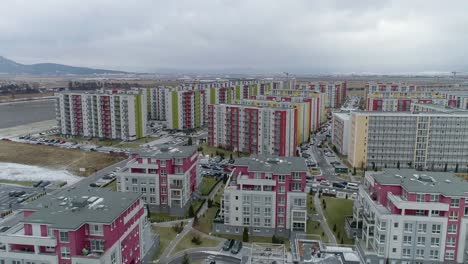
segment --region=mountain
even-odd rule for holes
[[[84,67],[78,67],[52,63],[41,63],[28,65],[15,62],[4,57],[0,56],[0,74],[23,74],[46,75],[82,75],[105,74],[124,74],[128,72],[110,70],[100,69],[96,69]]]

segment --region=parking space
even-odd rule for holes
[[[44,189],[41,187],[25,187],[13,185],[5,184],[0,184],[0,212],[6,211],[10,209],[17,209],[21,203],[31,197],[33,197],[39,193]]]

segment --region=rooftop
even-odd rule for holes
[[[184,158],[190,157],[196,150],[196,146],[174,146],[174,147],[167,145],[163,145],[156,148],[145,148],[147,147],[139,148],[131,154],[136,154],[140,157],[148,157],[158,159]]]
[[[433,116],[447,116],[445,117],[454,116],[461,116],[465,117],[468,116],[468,111],[464,111],[444,112],[439,111],[425,112],[416,112],[412,113],[408,112],[396,112],[376,111],[352,111],[351,114],[359,115],[380,116]]]
[[[468,113],[468,110],[457,108],[450,107],[442,105],[434,104],[416,103],[412,106],[417,107],[419,107],[429,109],[437,112],[444,113],[452,113],[456,114],[457,113]],[[418,111],[413,111],[416,113],[418,113]]]
[[[447,196],[464,196],[468,194],[468,182],[461,177],[457,177],[453,172],[441,172],[419,171],[408,169],[387,169],[382,172],[365,172],[372,175],[376,182],[385,185],[400,185],[409,192],[422,193],[438,193]]]
[[[33,210],[34,212],[23,220],[25,223],[39,223],[50,224],[51,227],[61,229],[76,229],[85,223],[111,223],[127,209],[140,198],[140,194],[128,192],[114,192],[109,190],[89,188],[85,187],[75,188],[71,187],[52,195],[46,195],[35,201],[24,206],[24,210]]]
[[[307,171],[308,169],[304,158],[298,157],[282,157],[270,155],[259,156],[253,155],[248,158],[240,158],[236,160],[234,165],[239,166],[247,166],[249,171],[260,171],[273,172],[279,174],[289,174],[294,171]]]
[[[336,112],[332,114],[342,120],[348,120],[350,119],[350,115],[349,111],[345,112]]]

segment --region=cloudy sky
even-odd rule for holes
[[[164,69],[219,71],[237,69],[278,72],[285,70],[300,73],[338,73],[363,72],[386,73],[442,71],[468,71],[468,26],[468,1],[393,0],[322,0],[147,0],[1,0],[0,5],[0,54],[22,63],[51,62],[85,66],[148,72]]]

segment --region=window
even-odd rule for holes
[[[253,220],[253,225],[256,226],[260,226],[260,218],[256,217],[254,217]]]
[[[255,172],[254,177],[254,179],[261,179],[261,174],[259,172]]]
[[[250,214],[250,207],[243,207],[243,213],[245,216],[249,216]]]
[[[403,244],[406,245],[411,245],[412,243],[412,237],[410,236],[404,236],[403,239]]]
[[[69,242],[69,236],[68,231],[59,231],[60,239],[61,242]]]
[[[281,227],[285,226],[284,225],[284,218],[280,217],[279,219],[278,217],[278,225]]]
[[[162,169],[160,171],[160,175],[163,176],[167,176],[167,174],[166,170]]]
[[[452,220],[457,220],[458,218],[458,212],[456,211],[451,211],[449,215],[449,219]]]
[[[281,186],[279,186],[279,190],[278,193],[284,193],[285,191],[285,186],[283,185]]]
[[[448,227],[448,231],[446,231],[450,234],[456,234],[457,232],[457,225],[455,224],[449,224]]]
[[[166,167],[166,160],[160,160],[160,166],[162,167]]]
[[[417,245],[420,246],[424,246],[425,244],[425,237],[417,237]]]
[[[431,213],[432,216],[439,216],[440,212],[437,210],[432,210]]]
[[[112,252],[111,257],[111,264],[117,264],[116,252],[114,252],[116,251]]]
[[[418,224],[418,233],[426,233],[427,229],[427,225],[425,224]]]
[[[136,178],[132,178],[132,184],[138,184],[138,180]]]
[[[253,196],[253,202],[256,204],[260,204],[262,199],[261,198],[260,196]]]
[[[395,253],[396,253],[396,248],[392,248],[392,252]]]
[[[254,207],[254,210],[253,214],[256,215],[260,215],[260,208],[258,207]]]
[[[432,259],[438,259],[439,257],[439,251],[437,250],[430,250],[430,253],[429,258]]]
[[[452,250],[447,250],[445,254],[445,259],[448,260],[454,260],[454,251]]]
[[[278,175],[278,182],[285,182],[285,175]]]
[[[132,189],[133,192],[138,192],[138,186],[133,186]]]
[[[250,196],[243,196],[242,198],[243,204],[250,204]]]
[[[272,203],[272,198],[270,197],[265,197],[265,205],[271,205]]]
[[[92,224],[89,225],[90,229],[90,235],[103,235],[103,230],[102,225]]]
[[[431,194],[430,197],[430,201],[433,202],[439,202],[439,195],[437,194]]]
[[[180,167],[176,167],[175,173],[178,174],[182,174],[183,173],[183,169]]]
[[[68,247],[63,247],[62,245],[61,250],[61,257],[64,258],[70,258],[70,248]]]
[[[141,187],[141,193],[146,193],[146,187]]]
[[[150,194],[154,194],[155,192],[155,188],[153,187],[151,187],[149,188]]]
[[[441,225],[439,224],[433,224],[432,227],[432,234],[440,234],[441,232]]]
[[[291,190],[294,191],[301,191],[302,189],[302,184],[299,182],[295,182],[291,183]]]
[[[278,216],[284,216],[284,214],[285,208],[283,207],[279,207],[278,210]]]
[[[265,226],[269,227],[270,225],[271,227],[271,219],[267,218],[263,221],[265,221]]]
[[[299,198],[295,198],[293,203],[295,207],[296,206],[302,207],[306,206],[305,203],[305,199]]]
[[[424,202],[425,198],[425,195],[423,194],[417,194],[416,197],[416,202]]]
[[[243,220],[243,225],[250,225],[250,218],[248,217],[244,217]]]
[[[440,246],[440,238],[431,238],[431,246]]]
[[[301,180],[301,176],[299,172],[293,172],[293,180]]]
[[[176,158],[175,160],[175,164],[180,165],[181,165],[183,160],[180,158]]]
[[[271,208],[264,208],[264,216],[266,217],[270,217],[271,215]]]
[[[161,178],[161,184],[167,184],[167,179],[165,178]]]
[[[426,215],[425,214],[425,210],[416,210],[415,215],[422,216]]]
[[[402,256],[405,257],[410,257],[411,255],[411,250],[406,248],[404,248],[403,251]]]
[[[468,216],[468,207],[465,207],[464,210],[464,215],[467,216]],[[467,203],[466,201],[465,203]]]
[[[161,193],[164,194],[168,193],[167,192],[167,189],[164,187],[161,188]]]
[[[416,258],[424,258],[424,250],[422,249],[417,249],[416,252]]]
[[[279,198],[278,196],[278,205],[283,205],[284,207],[285,203],[285,199],[284,196],[280,196]]]
[[[394,224],[394,228],[398,228],[398,222],[395,222]]]
[[[451,247],[455,246],[455,242],[456,244],[455,239],[456,241],[455,237],[447,237],[447,243],[446,241],[447,246],[453,246]]]
[[[405,223],[404,226],[404,232],[412,232],[413,230],[413,224],[409,223]]]
[[[152,204],[156,203],[156,198],[154,196],[150,196],[150,203]]]
[[[395,236],[394,234],[393,239],[395,242],[398,238],[398,236],[396,235]]]
[[[458,198],[452,198],[451,201],[450,206],[453,207],[459,207],[459,205],[460,199]]]
[[[272,174],[270,173],[265,173],[265,179],[270,180],[272,179]]]
[[[104,250],[104,241],[102,240],[91,240],[90,243],[91,247],[91,251],[96,251],[103,252]]]

